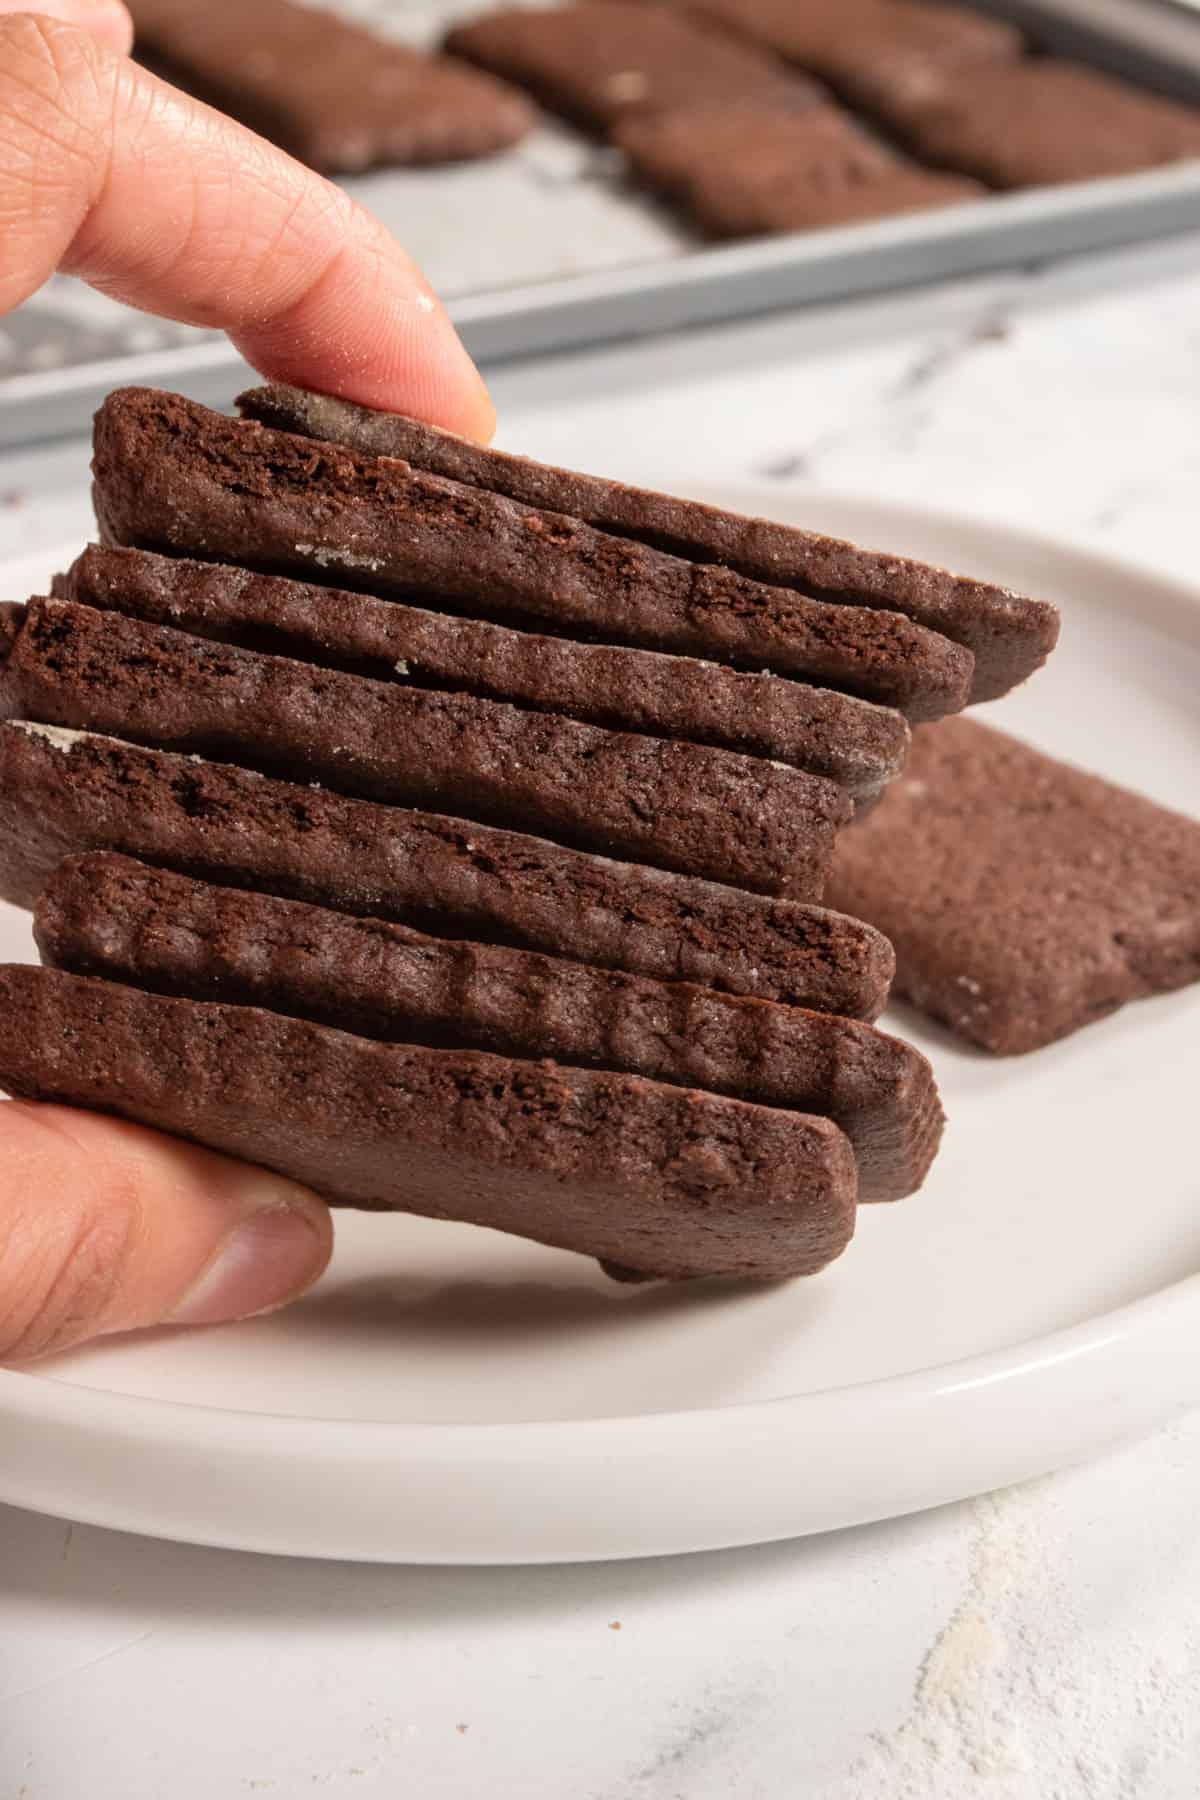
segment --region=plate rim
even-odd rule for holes
[[[1194,1303],[1200,1316],[1200,1270],[1121,1305],[1031,1339],[916,1369],[751,1402],[715,1402],[703,1407],[675,1408],[631,1414],[603,1414],[582,1419],[558,1418],[492,1422],[461,1420],[437,1422],[361,1418],[342,1419],[251,1409],[232,1409],[188,1401],[136,1395],[82,1384],[38,1372],[37,1367],[0,1368],[0,1420],[5,1416],[4,1396],[17,1396],[12,1414],[43,1416],[33,1403],[26,1409],[21,1395],[53,1390],[55,1402],[65,1415],[71,1408],[60,1396],[82,1396],[91,1407],[109,1407],[129,1423],[187,1416],[211,1429],[218,1424],[256,1434],[266,1425],[279,1435],[302,1439],[310,1430],[354,1437],[370,1434],[411,1438],[425,1448],[452,1441],[460,1447],[465,1436],[527,1436],[542,1440],[567,1431],[596,1438],[610,1431],[677,1431],[715,1416],[747,1418],[757,1424],[771,1421],[779,1412],[820,1401],[851,1405],[864,1395],[891,1397],[900,1405],[922,1395],[932,1398],[962,1394],[1054,1363],[1062,1363],[1116,1343],[1141,1326],[1158,1322],[1151,1315]],[[1200,1399],[1200,1369],[1195,1388]],[[1019,1356],[1019,1369],[1008,1367]]]

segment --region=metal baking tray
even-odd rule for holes
[[[518,149],[498,159],[444,169],[385,172],[347,183],[405,243],[442,293],[472,353],[481,363],[891,288],[1148,239],[1200,226],[1200,160],[1128,177],[984,198],[953,208],[829,230],[709,247],[694,237],[678,219],[624,182],[615,156],[558,124],[546,123]],[[222,335],[161,322],[116,305],[78,284],[57,277],[0,326],[0,446],[82,430],[99,397],[119,382],[170,385],[224,404],[239,380],[239,359]],[[1200,105],[1200,16],[1181,0],[976,0],[981,8],[1022,25],[1038,43]],[[342,0],[341,9],[406,42],[433,44],[452,19],[482,8],[483,1]]]

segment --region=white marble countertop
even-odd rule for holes
[[[651,1563],[540,1570],[421,1570],[309,1565],[145,1542],[0,1509],[0,1800],[232,1800],[254,1793],[549,1800],[1185,1800],[1200,1781],[1200,1417],[1080,1470],[932,1514],[793,1544]],[[652,472],[684,490],[690,477],[802,479],[1031,525],[1194,579],[1200,462],[1200,240],[502,369],[493,376],[505,444],[609,473]],[[83,441],[0,460],[0,557],[59,542],[88,528]]]

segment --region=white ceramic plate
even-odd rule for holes
[[[890,1020],[934,1056],[952,1124],[927,1189],[902,1206],[864,1209],[849,1253],[819,1278],[752,1293],[707,1285],[630,1289],[609,1284],[588,1261],[481,1231],[411,1219],[340,1218],[335,1265],[314,1295],[287,1314],[243,1326],[112,1342],[31,1373],[0,1374],[0,1499],[127,1530],[240,1548],[352,1559],[491,1562],[608,1558],[726,1546],[838,1527],[945,1502],[1063,1465],[1200,1399],[1200,1178],[1194,1146],[1200,989],[1138,1005],[1058,1046],[1021,1060],[989,1061],[901,1014]],[[1032,537],[894,506],[769,487],[702,496],[946,562],[1055,599],[1064,609],[1063,645],[1048,670],[989,714],[1035,742],[1188,811],[1200,805],[1200,596],[1143,572]],[[60,557],[0,570],[7,595],[30,591]],[[0,952],[32,954],[24,918],[10,911],[0,922]]]

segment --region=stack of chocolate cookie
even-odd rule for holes
[[[936,1151],[942,1116],[927,1062],[875,1028],[894,962],[879,932],[820,904],[838,832],[901,768],[911,719],[934,719],[1023,679],[1054,644],[1053,609],[981,584],[828,539],[481,450],[424,426],[279,388],[246,395],[240,420],[150,390],[115,393],[97,417],[94,493],[105,544],[88,548],[48,595],[0,615],[0,890],[36,912],[45,969],[4,969],[0,1083],[9,1092],[103,1108],[278,1168],[345,1204],[472,1220],[591,1254],[637,1275],[792,1275],[820,1268],[848,1242],[857,1199],[895,1199],[919,1186]]]

